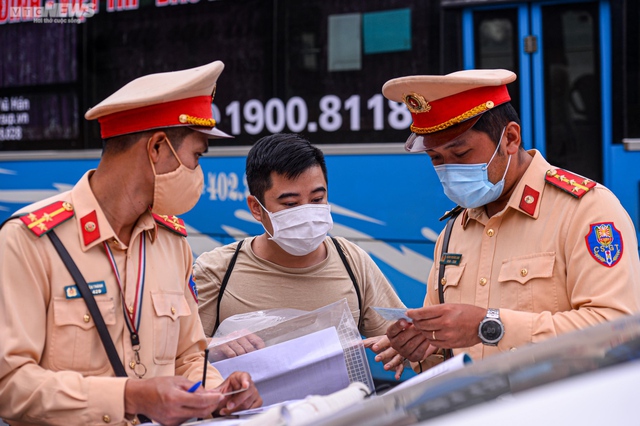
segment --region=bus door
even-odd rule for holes
[[[530,2],[502,3],[498,6],[471,7],[463,10],[463,68],[505,68],[517,73],[518,79],[509,86],[513,104],[521,116],[524,148],[536,148],[553,164],[606,184],[608,176],[608,148],[612,142],[609,116],[611,111],[608,79],[610,61],[601,48],[602,42],[607,39],[608,26],[601,23],[606,15],[606,2],[589,1]]]

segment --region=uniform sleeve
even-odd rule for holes
[[[181,331],[175,363],[176,367],[176,375],[183,376],[195,382],[201,380],[203,376],[205,359],[204,354],[207,345],[205,336],[200,318],[196,313],[198,310],[198,302],[195,297],[189,283],[192,278],[192,269],[193,259],[191,249],[185,239],[182,239],[184,245],[185,261],[184,265],[185,269],[185,297],[192,314],[181,318]],[[211,366],[207,366],[207,371],[206,388],[210,389],[218,386],[223,382],[223,378],[217,370]]]
[[[355,244],[351,243],[344,239],[340,239],[341,245],[345,247],[348,255],[350,264],[352,268],[361,292],[363,308],[364,312],[359,313],[363,320],[359,331],[366,337],[372,337],[385,334],[387,329],[392,323],[385,320],[371,308],[375,306],[402,308],[406,307],[400,299],[392,286],[379,268],[367,253]]]
[[[31,234],[16,220],[5,225],[0,232],[0,334],[2,341],[0,345],[0,417],[10,420],[53,425],[86,424],[100,424],[106,419],[117,424],[124,419],[124,391],[127,378],[103,377],[84,377],[79,373],[71,371],[51,371],[40,366],[46,340],[48,301],[51,297],[48,273],[49,267],[47,258],[42,247],[49,242],[47,237],[38,238]]]
[[[640,308],[640,265],[636,232],[630,218],[617,199],[608,189],[598,186],[593,192],[576,201],[578,205],[573,212],[567,212],[567,219],[561,226],[566,226],[566,239],[563,249],[556,253],[556,262],[563,262],[566,273],[566,290],[572,309],[554,313],[548,312],[532,313],[501,309],[501,317],[505,327],[505,335],[499,345],[499,350],[506,350],[531,342],[536,342],[568,332],[638,312]],[[611,244],[614,248],[607,254],[602,252],[602,246],[595,238],[593,225],[604,224],[605,232],[610,229]]]
[[[222,279],[227,263],[220,254],[221,248],[217,248],[198,257],[193,267],[193,274],[198,290],[198,311],[204,330],[205,336],[212,337],[218,313],[217,310],[218,297]]]

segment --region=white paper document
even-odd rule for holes
[[[472,362],[471,358],[468,354],[463,352],[417,375],[386,392],[385,395],[394,393],[398,391],[419,383],[423,382],[437,376],[439,376],[448,372],[457,370]]]
[[[249,372],[263,400],[265,406],[285,401],[302,399],[309,395],[327,395],[347,387],[350,383],[347,371],[344,354],[336,329],[332,327],[240,356],[216,362],[211,364],[225,377],[235,371],[244,371]]]

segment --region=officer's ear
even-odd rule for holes
[[[506,126],[504,138],[507,155],[513,155],[517,153],[520,148],[522,142],[521,139],[521,129],[518,123],[511,121]]]
[[[146,146],[147,154],[153,163],[157,164],[161,157],[161,152],[164,147],[169,148],[166,145],[167,136],[163,131],[154,132],[148,139]]]

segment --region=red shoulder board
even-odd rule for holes
[[[187,233],[184,221],[176,216],[160,215],[152,213],[154,218],[156,222],[164,227],[169,230],[179,235],[186,237]]]
[[[54,203],[33,212],[21,216],[20,219],[33,233],[39,237],[43,235],[57,226],[68,220],[74,216],[74,210],[72,205],[68,202],[59,201]]]
[[[585,194],[591,189],[596,186],[596,182],[581,176],[562,169],[557,168],[548,170],[545,178],[546,182],[556,187],[577,198],[581,198]]]

